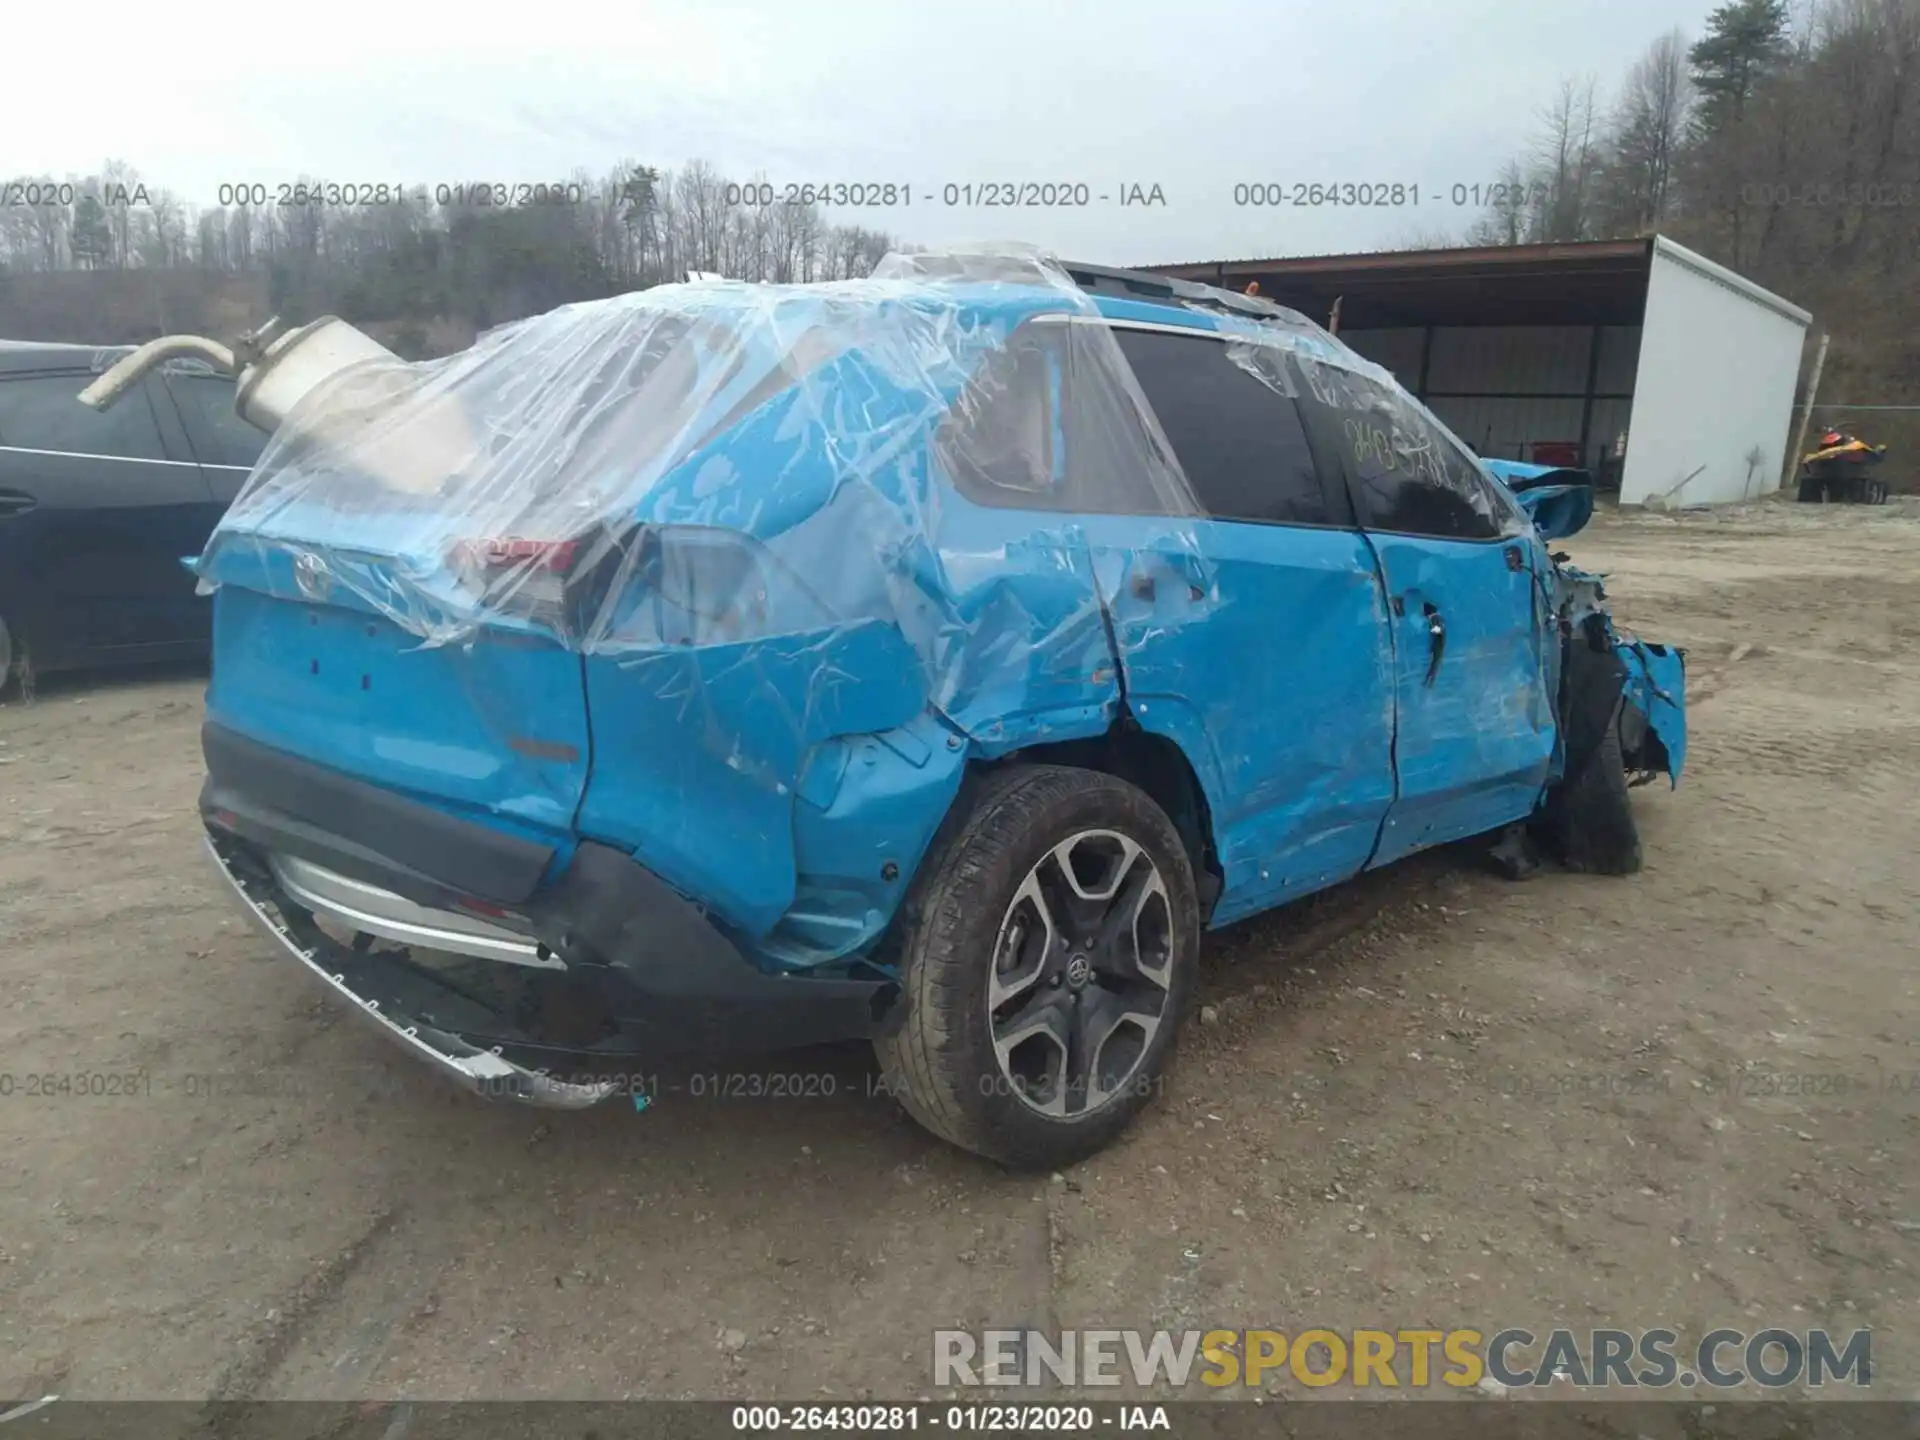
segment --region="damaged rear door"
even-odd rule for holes
[[[1293,401],[1235,362],[1219,334],[1121,322],[1112,331],[1204,514],[1173,524],[1094,516],[1086,528],[1122,658],[1128,705],[1143,729],[1176,740],[1194,763],[1208,798],[1225,883],[1213,920],[1223,923],[1351,876],[1364,865],[1392,798],[1392,659],[1372,556],[1338,485],[1327,485],[1313,459]]]

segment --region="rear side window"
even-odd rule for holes
[[[1497,496],[1469,454],[1454,442],[1408,397],[1370,378],[1297,355],[1293,358],[1302,375],[1300,403],[1308,425],[1321,431],[1325,448],[1338,455],[1348,474],[1364,523],[1372,529],[1454,539],[1491,539],[1515,531],[1514,510]]]
[[[234,407],[235,382],[215,375],[166,374],[166,384],[182,412],[196,457],[204,464],[251,468],[266,442],[266,435],[240,418]]]
[[[1058,434],[1059,388],[1063,371],[1058,344],[1034,327],[1018,330],[1005,348],[989,354],[941,424],[934,443],[941,460],[961,492],[985,504],[1055,508],[1064,504],[1064,497],[1055,494],[1056,448],[1063,438]]]
[[[1207,513],[1223,519],[1313,525],[1332,524],[1321,482],[1294,402],[1236,364],[1219,338],[1116,328],[1115,335],[1197,499]]]
[[[848,347],[848,339],[832,330],[817,328],[805,331],[767,372],[711,429],[710,436],[717,436],[738,424],[777,396],[799,386],[817,371],[843,354]]]
[[[144,384],[133,388],[102,414],[78,403],[77,395],[95,378],[88,373],[25,376],[0,379],[0,446],[137,459],[166,459],[157,424]]]
[[[1004,346],[987,355],[940,423],[932,443],[941,467],[968,499],[987,506],[1085,514],[1156,516],[1193,514],[1193,502],[1164,446],[1156,441],[1111,329],[1094,323],[1051,323],[1045,318],[1018,326]]]

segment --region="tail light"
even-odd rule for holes
[[[836,612],[758,542],[717,528],[637,525],[618,531],[607,525],[564,540],[509,537],[460,540],[448,549],[448,564],[463,585],[479,594],[487,612],[532,621],[572,641],[592,636],[638,645],[690,646],[729,644],[764,636],[777,626],[793,632],[833,625]]]
[[[579,539],[549,540],[510,538],[493,538],[455,542],[450,557],[455,566],[462,569],[478,568],[490,572],[510,570],[546,571],[563,575],[569,573],[576,560],[580,546]]]
[[[535,621],[566,636],[574,630],[568,619],[577,607],[570,603],[576,582],[594,567],[588,564],[590,545],[586,537],[547,539],[512,537],[491,537],[458,540],[448,548],[447,562],[460,583],[481,595],[484,607],[497,613]]]

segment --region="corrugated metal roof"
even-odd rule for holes
[[[1261,295],[1325,321],[1336,298],[1342,302],[1341,327],[1378,328],[1412,325],[1625,325],[1638,323],[1643,313],[1654,244],[1651,238],[1536,245],[1355,252],[1346,254],[1190,262],[1152,267],[1160,273],[1236,289],[1258,281]]]
[[[1305,266],[1338,266],[1350,261],[1391,259],[1410,262],[1428,261],[1445,256],[1444,264],[1499,264],[1521,266],[1557,261],[1578,261],[1607,257],[1645,257],[1650,254],[1651,239],[1642,238],[1591,241],[1557,242],[1508,246],[1463,246],[1407,250],[1390,248],[1333,253],[1229,259],[1207,259],[1135,267],[1157,273],[1169,273],[1223,266],[1232,269],[1251,267],[1295,268]]]

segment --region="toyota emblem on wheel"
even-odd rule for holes
[[[1069,1117],[1092,1112],[1127,1093],[1127,1084],[1151,1054],[1151,1043],[1166,1017],[1174,934],[1165,882],[1153,858],[1136,840],[1116,830],[1084,829],[1050,847],[1031,867],[1006,909],[987,987],[988,1023],[1002,1078],[1015,1096],[1046,1116]]]

